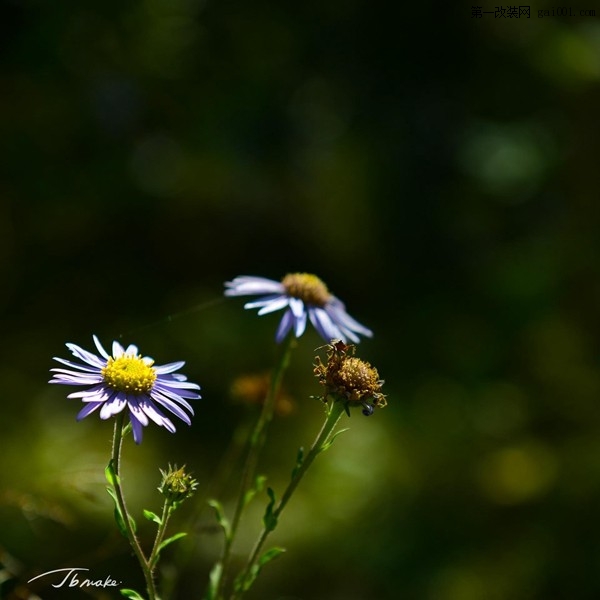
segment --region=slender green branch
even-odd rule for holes
[[[126,534],[135,555],[142,569],[144,576],[149,597],[149,600],[156,600],[157,598],[152,569],[142,550],[136,535],[133,529],[132,522],[127,509],[123,492],[120,481],[120,460],[123,437],[124,414],[121,412],[116,416],[113,440],[112,457],[112,464],[115,476],[114,481],[115,494],[119,510],[123,518],[123,522]]]
[[[148,565],[152,571],[155,567],[159,557],[159,547],[163,540],[166,530],[168,521],[171,514],[171,506],[167,499],[165,500],[160,522],[151,554],[148,560]]]
[[[329,407],[325,421],[310,450],[294,474],[272,514],[271,522],[276,524],[279,517],[308,469],[318,455],[328,447],[333,431],[345,409],[342,401],[332,403]],[[231,600],[240,600],[245,592],[243,582],[247,580],[254,566],[257,562],[262,549],[268,537],[275,527],[265,524],[261,533],[254,546],[247,563],[239,579],[242,584],[238,591],[234,591]]]
[[[289,364],[292,350],[295,346],[295,336],[289,335],[286,340],[281,352],[279,361],[276,366],[271,377],[269,389],[262,408],[260,415],[250,436],[249,447],[242,473],[239,491],[236,505],[231,523],[230,533],[226,537],[220,563],[222,567],[216,588],[215,599],[220,600],[223,595],[223,591],[230,568],[231,554],[241,517],[246,504],[247,493],[253,484],[259,458],[265,442],[267,429],[273,417],[277,397],[284,374]]]

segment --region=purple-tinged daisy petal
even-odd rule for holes
[[[283,340],[292,327],[294,323],[293,313],[289,308],[284,314],[277,329],[276,334],[276,342],[279,343]]]
[[[111,358],[102,345],[96,335],[93,335],[93,339],[97,349],[102,357],[107,360]]]
[[[130,410],[130,421],[132,428],[133,437],[136,444],[140,444],[142,440],[143,432],[143,426],[134,414]]]
[[[276,340],[279,344],[292,329],[296,338],[304,334],[308,318],[319,334],[327,343],[333,339],[350,340],[358,343],[360,335],[371,337],[372,332],[347,314],[343,303],[330,293],[324,283],[316,276],[305,273],[293,273],[285,276],[281,282],[259,277],[241,276],[225,283],[225,296],[257,295],[261,297],[244,305],[245,309],[258,308],[258,316],[285,309],[285,311],[276,331]]]
[[[86,417],[93,412],[99,408],[103,404],[100,402],[91,403],[87,404],[81,409],[76,417],[76,420],[79,421]]]
[[[128,398],[127,404],[130,412],[143,426],[147,426],[149,422],[148,418],[142,409],[140,408],[138,400],[135,396],[129,397]]]
[[[124,394],[120,393],[115,395],[112,399],[104,401],[103,405],[100,412],[100,418],[105,420],[119,413],[124,409],[127,404],[127,400]]]
[[[105,361],[90,353],[84,350],[77,345],[68,343],[66,345],[71,351],[73,355],[82,360],[91,366],[101,368],[105,365]]]
[[[116,393],[118,393],[113,390],[107,389],[104,383],[100,383],[100,384],[91,388],[68,394],[67,398],[89,398],[93,397],[103,401],[106,400]]]
[[[225,296],[233,296],[285,292],[281,283],[266,278],[249,276],[241,276],[236,278],[231,282],[225,284],[226,287]]]
[[[185,364],[182,360],[155,367],[152,358],[139,355],[137,346],[131,344],[125,349],[117,340],[112,343],[112,357],[107,353],[97,337],[93,336],[94,342],[100,356],[88,352],[74,344],[66,344],[73,355],[86,364],[81,364],[56,357],[57,362],[77,370],[52,368],[53,376],[49,383],[84,386],[86,389],[71,393],[68,398],[79,398],[85,404],[76,417],[80,420],[99,409],[99,418],[106,420],[121,412],[127,407],[135,442],[140,444],[144,428],[150,420],[172,432],[176,431],[172,421],[157,408],[156,402],[189,425],[194,411],[188,400],[195,400],[200,398],[198,385],[187,381],[185,375],[175,372]]]
[[[148,401],[144,401],[140,403],[140,407],[143,412],[154,422],[158,425],[166,428],[172,433],[176,430],[172,422],[164,415],[160,412],[152,402]]]
[[[155,385],[155,386],[151,393],[152,398],[157,393],[161,393],[178,402],[183,406],[184,406],[193,414],[192,406],[188,403],[186,399],[195,400],[200,398],[199,395],[188,392],[175,391],[171,388],[165,386],[159,385]]]
[[[335,327],[326,311],[317,307],[312,307],[309,311],[309,317],[311,322],[322,338],[331,340],[337,338],[342,339],[339,334],[339,331]]]
[[[54,360],[67,366],[78,369],[81,371],[97,373],[98,369],[94,367],[82,365],[69,360],[64,359],[57,357],[53,357],[53,361]],[[58,369],[51,369],[52,372]]]
[[[96,376],[91,375],[87,377],[81,375],[75,374],[71,375],[65,374],[60,373],[48,382],[51,383],[59,383],[69,385],[82,385],[95,384],[102,380]]]
[[[325,308],[332,320],[345,329],[357,333],[359,333],[367,337],[372,337],[374,332],[362,325],[354,319],[346,312],[344,304],[336,298],[333,298],[332,300]]]
[[[152,398],[159,404],[166,408],[171,412],[178,417],[187,424],[190,425],[191,423],[190,417],[183,411],[179,405],[181,402],[178,403],[168,397],[164,394],[156,393],[156,391]],[[189,411],[193,414],[193,411]]]
[[[285,307],[289,305],[289,299],[284,296],[280,296],[272,300],[259,302],[254,302],[246,303],[244,306],[245,309],[258,307],[262,304],[262,308],[258,312],[259,316],[280,310]]]
[[[171,373],[179,369],[185,365],[185,361],[179,361],[171,363],[158,367],[154,367],[155,372],[158,374],[164,374]]]
[[[125,352],[123,347],[119,342],[115,340],[112,345],[112,357],[116,359],[122,357]]]

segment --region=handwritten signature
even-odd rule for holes
[[[50,584],[55,588],[60,588],[64,586],[71,587],[77,587],[81,588],[88,587],[105,588],[116,587],[122,583],[112,579],[110,575],[103,579],[93,579],[89,578],[81,579],[82,575],[77,573],[83,571],[87,572],[90,569],[77,567],[65,568],[48,571],[30,579],[27,583],[30,583],[35,580],[57,573],[65,573],[63,579],[58,583]]]

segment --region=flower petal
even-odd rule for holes
[[[291,328],[294,323],[294,318],[291,309],[288,309],[284,314],[281,320],[276,333],[276,342],[279,343],[283,340]]]
[[[102,402],[98,402],[94,403],[88,403],[81,409],[76,417],[76,420],[79,421],[86,417],[97,409],[102,405]]]
[[[346,329],[363,335],[367,337],[373,337],[373,332],[354,319],[346,312],[344,304],[335,297],[324,307],[324,309],[335,323]]]
[[[159,426],[163,426],[173,434],[176,430],[176,429],[172,422],[158,410],[154,404],[149,400],[145,400],[140,403],[140,407],[147,416]]]
[[[100,369],[97,367],[87,366],[68,360],[57,357],[53,357],[53,361],[54,360],[67,366],[78,369],[82,371],[89,372],[98,373]]]
[[[80,374],[76,373],[69,374],[63,373],[58,373],[48,383],[59,383],[69,385],[91,385],[99,383],[102,379],[98,376]]]
[[[313,325],[319,334],[325,341],[329,342],[333,339],[338,338],[345,342],[346,341],[338,328],[334,325],[329,316],[324,310],[318,307],[313,306],[309,308],[309,317]]]
[[[171,373],[181,368],[185,365],[185,361],[180,361],[176,362],[170,363],[164,365],[158,366],[153,367],[157,375]]]
[[[96,346],[96,347],[103,358],[104,357],[107,361],[110,357],[101,344],[99,340],[96,335],[93,335],[93,339]]]
[[[155,385],[153,389],[150,393],[151,396],[153,396],[154,392],[159,392],[178,402],[193,412],[191,405],[187,401],[186,399],[193,400],[197,400],[202,397],[198,394],[194,394],[190,392],[182,392],[178,390],[174,390],[166,386],[159,385]]]
[[[284,308],[289,305],[289,298],[286,296],[278,296],[273,298],[267,302],[263,303],[255,302],[246,303],[244,306],[245,309],[255,308],[263,304],[263,307],[256,313],[260,316],[271,313]]]
[[[113,341],[112,348],[112,354],[113,358],[120,358],[125,352],[123,346],[117,341]]]
[[[105,420],[117,414],[123,410],[127,404],[126,395],[122,393],[114,394],[114,397],[109,400],[104,402],[99,415],[101,419]]]
[[[91,353],[84,350],[78,346],[71,343],[67,343],[66,345],[72,353],[75,356],[79,358],[85,362],[100,369],[106,367],[106,361],[102,360],[95,355]]]
[[[143,425],[134,414],[130,411],[130,420],[132,427],[132,431],[135,444],[140,444],[142,440],[143,432]]]
[[[266,278],[250,276],[238,276],[233,281],[225,283],[226,290],[225,291],[225,296],[234,296],[273,293],[280,293],[284,292],[284,287],[282,283],[272,280]]]
[[[137,397],[128,394],[127,399],[127,403],[130,413],[144,426],[148,426],[148,418],[142,410],[139,405]]]
[[[158,392],[153,392],[152,395],[153,400],[157,402],[172,413],[178,417],[187,424],[191,426],[191,419],[176,402],[169,398],[165,395]],[[193,415],[193,410],[191,407],[187,407],[190,411]]]

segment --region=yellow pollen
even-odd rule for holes
[[[326,285],[316,276],[308,273],[295,273],[286,275],[283,279],[282,282],[289,296],[300,299],[307,304],[323,307],[329,301],[331,297]]]
[[[123,356],[116,359],[110,357],[107,364],[102,370],[102,375],[105,383],[114,390],[138,395],[149,393],[152,388],[157,376],[155,370],[143,360],[141,356]]]
[[[355,397],[360,398],[364,396],[371,396],[379,391],[380,387],[380,382],[377,370],[368,363],[354,357],[346,357],[341,366],[337,374],[338,384],[349,392]]]
[[[330,394],[342,398],[347,402],[353,404],[361,404],[365,402],[382,409],[387,404],[385,395],[380,391],[384,382],[379,378],[378,371],[367,362],[353,356],[355,348],[353,345],[347,345],[339,341],[335,341],[328,345],[327,364],[323,363],[317,355],[314,373],[326,390],[324,398],[325,400]]]

